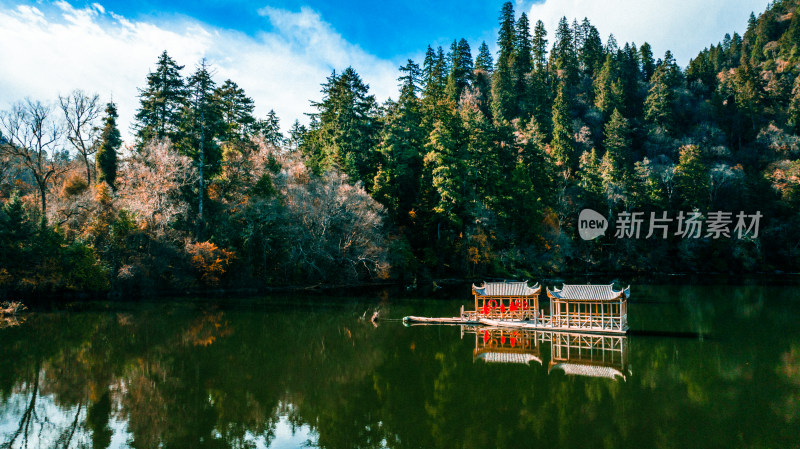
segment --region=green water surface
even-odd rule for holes
[[[634,286],[629,306],[630,334],[611,341],[574,336],[569,345],[586,340],[592,348],[566,348],[564,338],[547,335],[524,335],[455,326],[404,326],[397,319],[407,315],[454,316],[469,297],[446,300],[371,298],[284,297],[71,305],[55,311],[37,311],[14,323],[0,324],[0,447],[279,448],[310,446],[332,448],[524,448],[529,447],[598,448],[800,448],[800,297],[795,286]],[[382,319],[375,327],[368,318],[378,308]]]

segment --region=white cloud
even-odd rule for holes
[[[84,9],[74,8],[65,2],[58,2],[55,8],[41,10],[31,6],[18,6],[14,9],[0,9],[0,81],[0,110],[27,96],[45,101],[52,101],[76,88],[101,95],[105,101],[112,95],[119,108],[121,130],[126,140],[131,137],[130,128],[138,104],[137,87],[144,87],[147,73],[152,69],[159,54],[165,49],[180,64],[185,65],[184,75],[188,75],[203,56],[211,63],[218,83],[230,77],[255,100],[257,117],[264,117],[269,109],[274,109],[287,129],[296,118],[306,123],[303,113],[311,111],[309,100],[320,100],[320,85],[331,72],[353,66],[380,101],[396,94],[397,63],[377,58],[345,40],[313,10],[306,8],[293,12],[267,7],[258,12],[273,24],[274,31],[260,33],[251,37],[235,31],[220,29],[192,20],[161,25],[129,19],[108,11],[97,2]]]
[[[679,64],[684,67],[701,50],[711,44],[720,42],[725,34],[736,31],[743,35],[750,12],[760,13],[767,7],[768,0],[674,0],[670,1],[656,0],[546,0],[545,2],[532,5],[528,13],[531,21],[543,20],[548,34],[548,38],[551,44],[560,17],[566,16],[570,24],[575,17],[580,21],[586,16],[598,30],[605,42],[609,34],[613,33],[618,43],[634,42],[639,46],[646,41],[652,46],[655,58],[662,57],[666,50],[671,50]]]

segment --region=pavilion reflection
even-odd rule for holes
[[[473,352],[473,362],[480,360],[486,363],[501,363],[528,364],[535,361],[540,365],[544,365],[543,349],[549,349],[548,373],[561,372],[566,375],[626,380],[628,375],[628,343],[626,335],[616,335],[543,331],[469,326],[461,326],[461,339],[474,335],[475,345]]]

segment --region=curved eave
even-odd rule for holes
[[[473,294],[479,296],[488,298],[495,297],[532,297],[540,294],[541,290],[541,285],[537,282],[533,287],[527,286],[531,291],[525,294],[516,294],[494,295],[485,294],[484,291],[488,285],[484,282],[484,284],[480,287],[473,284],[472,289]]]
[[[624,299],[628,299],[630,295],[630,285],[622,290],[618,291],[610,290],[614,296],[607,298],[572,298],[561,296],[563,293],[563,285],[561,290],[554,287],[551,291],[549,287],[546,290],[549,299],[556,299],[570,301],[583,301],[587,302],[612,301],[616,301],[624,296]]]

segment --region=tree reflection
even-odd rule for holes
[[[361,317],[364,307],[311,307],[300,298],[287,307],[240,311],[182,304],[137,306],[138,311],[36,313],[20,326],[0,329],[0,360],[14,363],[0,363],[0,448],[65,446],[107,448],[122,440],[131,448],[170,447],[245,448],[270,445],[293,430],[308,429],[310,445],[327,448],[508,447],[531,446],[586,447],[697,447],[789,447],[795,444],[791,430],[800,419],[800,333],[786,316],[796,316],[799,307],[788,302],[776,307],[765,290],[755,287],[734,293],[700,289],[693,293],[668,288],[662,293],[679,301],[632,304],[631,315],[641,318],[635,329],[703,329],[708,339],[631,336],[623,350],[578,359],[558,345],[574,347],[575,339],[552,343],[502,331],[485,338],[450,327],[417,327],[406,329],[387,321],[377,328]],[[589,365],[609,359],[623,376],[589,377],[562,363]],[[414,308],[385,304],[384,316],[402,316]],[[485,363],[506,360],[517,350],[526,351],[527,363]],[[541,361],[551,360],[563,365],[558,370]]]

